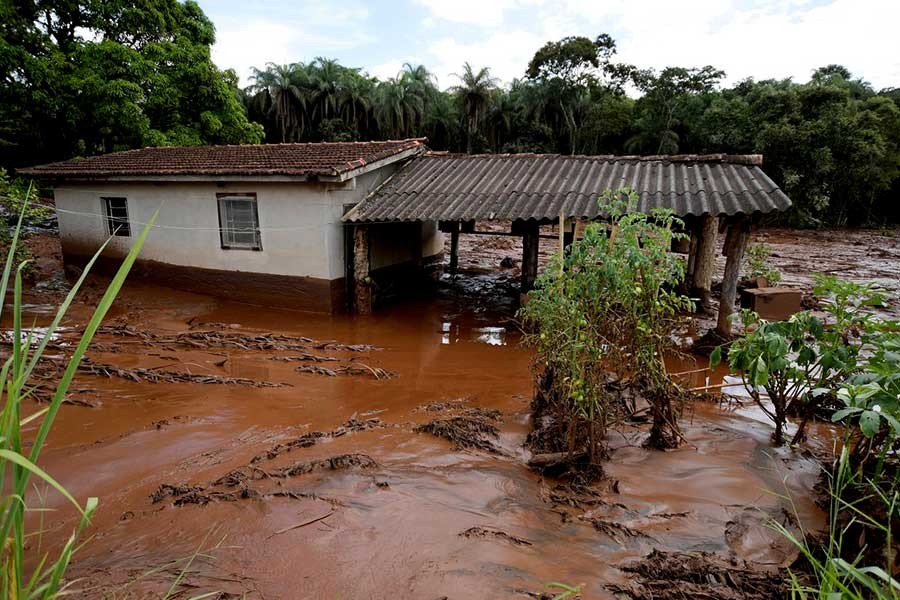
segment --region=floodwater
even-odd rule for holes
[[[765,525],[773,519],[817,530],[825,518],[812,500],[819,469],[808,454],[769,447],[770,425],[751,410],[698,402],[687,409],[681,422],[688,443],[670,453],[642,450],[640,431],[611,434],[614,452],[606,468],[608,479],[595,485],[601,501],[575,506],[553,502],[556,483],[526,468],[532,357],[511,322],[477,304],[446,297],[389,307],[370,317],[334,317],[252,307],[130,282],[106,322],[154,333],[160,341],[104,334],[90,356],[95,363],[286,384],[278,387],[170,382],[134,382],[125,377],[80,374],[70,395],[95,407],[67,405],[62,408],[40,463],[78,499],[98,496],[101,503],[87,542],[70,569],[76,597],[162,597],[197,552],[177,590],[185,597],[215,591],[251,598],[506,598],[541,593],[549,580],[585,585],[584,598],[610,598],[609,585],[629,582],[619,567],[656,549],[680,551],[709,550],[771,567],[787,565],[795,554]],[[457,409],[499,409],[499,454],[453,448],[450,442],[413,428],[444,413],[424,408],[439,401]],[[296,356],[299,351],[193,347],[164,340],[191,330],[247,335],[266,333],[309,337],[310,353],[337,359],[321,363],[272,359]],[[43,547],[52,547],[68,536],[77,521],[73,510],[54,494],[46,494]],[[202,504],[177,502],[179,495],[152,496],[164,484],[233,493]],[[348,468],[283,470],[293,465],[346,454],[369,457]],[[74,309],[71,328],[83,324],[103,285],[96,281]],[[299,365],[336,367],[364,364],[356,374],[297,372]],[[641,535],[615,535],[595,529],[590,518],[620,523]],[[46,294],[28,298],[37,324],[48,318]],[[239,468],[252,477],[231,489],[217,480]],[[310,431],[326,433],[310,446],[289,444]],[[485,529],[486,535],[460,535],[475,526]],[[352,418],[371,426],[340,428]],[[704,364],[678,363],[682,371]],[[245,487],[254,493],[232,494]]]

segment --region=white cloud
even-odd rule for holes
[[[403,67],[404,62],[408,62],[409,61],[391,60],[365,69],[369,74],[382,80],[394,77],[396,77]]]
[[[900,22],[900,2],[893,0],[827,0],[823,3],[810,0],[686,0],[678,3],[667,0],[504,0],[496,4],[488,2],[417,0],[431,11],[429,17],[440,31],[442,22],[452,31],[452,23],[481,24],[474,41],[470,32],[451,32],[431,43],[426,62],[446,84],[446,73],[458,71],[464,61],[491,66],[494,73],[505,81],[522,76],[529,59],[543,43],[569,35],[593,36],[607,31],[618,41],[619,59],[643,67],[696,66],[711,64],[726,71],[729,84],[750,76],[757,78],[790,77],[805,82],[815,68],[832,63],[844,64],[854,73],[871,81],[876,88],[900,85],[900,47],[895,40],[896,23]]]
[[[327,56],[360,48],[376,40],[367,30],[368,10],[364,4],[356,2],[334,5],[324,0],[308,0],[277,7],[277,16],[268,16],[273,10],[258,5],[247,8],[248,15],[264,13],[260,16],[228,15],[216,16],[214,5],[209,11],[217,29],[216,42],[212,50],[213,61],[221,68],[234,68],[245,86],[249,81],[251,67],[262,68],[267,62],[286,63],[311,60],[317,56]]]
[[[458,80],[453,74],[461,73],[464,62],[469,62],[475,70],[489,66],[492,75],[507,83],[513,79],[522,77],[529,61],[536,49],[548,40],[537,34],[521,30],[495,33],[478,42],[470,43],[463,43],[450,36],[443,37],[435,41],[429,49],[429,54],[424,63],[436,75],[440,86],[445,87],[458,84]]]
[[[429,10],[432,18],[426,19],[426,25],[432,25],[435,19],[484,27],[497,26],[501,24],[507,11],[517,5],[516,0],[416,0],[416,2]]]

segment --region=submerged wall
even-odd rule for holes
[[[139,272],[171,286],[250,302],[319,311],[341,310],[343,302],[345,267],[345,229],[340,219],[348,205],[356,204],[396,169],[392,164],[344,183],[289,182],[224,182],[204,181],[182,182],[65,182],[54,189],[63,254],[68,262],[84,263],[108,238],[102,197],[126,197],[132,236],[112,238],[104,254],[104,262],[112,267],[125,254],[157,208],[160,212],[141,252]],[[217,194],[226,193],[256,193],[262,250],[223,249],[220,238]],[[378,257],[384,267],[416,260],[422,252],[431,253],[436,244],[430,236],[415,236],[426,248],[408,241],[406,252],[392,251]]]

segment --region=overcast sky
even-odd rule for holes
[[[745,78],[793,77],[796,81],[805,82],[815,67],[840,62],[879,88],[900,86],[900,0],[417,0],[364,2],[356,0],[198,0],[216,26],[218,40],[212,55],[220,68],[234,68],[247,84],[251,66],[263,67],[266,62],[286,63],[310,60],[317,56],[338,58],[342,64],[360,68],[381,78],[395,75],[405,62],[422,63],[438,76],[441,87],[452,86],[465,60],[477,67],[488,66],[504,83],[522,75],[530,58],[543,43],[569,35],[611,34],[619,45],[619,60],[643,67],[698,67],[711,64],[725,71],[729,84]]]

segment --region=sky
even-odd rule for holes
[[[253,66],[262,68],[267,63],[307,62],[318,56],[336,58],[346,66],[357,67],[381,79],[396,75],[404,63],[423,64],[437,76],[440,87],[451,87],[466,60],[477,68],[487,66],[504,84],[522,76],[530,58],[545,42],[571,35],[611,34],[618,44],[618,60],[644,68],[714,66],[725,71],[728,84],[747,78],[791,78],[805,83],[815,68],[832,63],[842,64],[877,88],[900,87],[900,0],[403,0],[398,2],[346,0],[198,0],[218,30],[212,58],[220,68],[234,68],[246,86]]]

